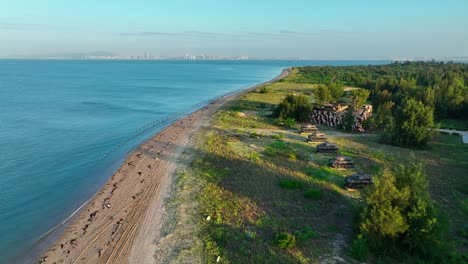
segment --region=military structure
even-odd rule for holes
[[[300,134],[314,133],[317,132],[317,127],[315,125],[307,124],[302,126],[301,127]]]
[[[368,174],[362,173],[356,173],[345,178],[345,187],[352,189],[360,189],[369,186],[373,185],[372,176]]]
[[[318,124],[322,124],[334,127],[343,127],[343,120],[348,106],[344,104],[327,104],[320,106],[315,106],[312,111],[310,119],[312,123]],[[360,132],[364,132],[363,122],[371,116],[372,112],[372,105],[365,105],[360,108],[355,110],[354,115],[355,122],[352,128],[352,130]]]
[[[317,133],[310,134],[308,137],[308,141],[309,143],[318,142],[325,142],[327,139],[326,135],[324,133],[320,133],[316,132]]]
[[[326,142],[324,143],[320,143],[322,144],[317,145],[317,152],[320,153],[337,153],[339,149],[337,145],[332,143]]]
[[[329,166],[333,168],[353,168],[355,164],[353,160],[349,157],[338,156],[329,160]]]

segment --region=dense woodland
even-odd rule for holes
[[[391,64],[378,66],[353,66],[335,67],[329,66],[315,67],[302,67],[298,68],[300,74],[295,76],[294,82],[301,83],[316,83],[323,84],[335,81],[343,82],[345,85],[365,88],[371,91],[370,99],[376,108],[385,103],[392,102],[397,106],[401,104],[405,100],[411,98],[421,102],[427,106],[434,108],[435,117],[438,119],[449,117],[462,118],[468,116],[468,64],[436,62],[437,61],[425,62],[410,62],[395,62]]]
[[[310,83],[319,84],[314,96],[316,102],[320,104],[337,102],[342,95],[344,86],[358,87],[363,89],[353,91],[351,106],[358,107],[368,100],[372,103],[375,115],[366,123],[367,128],[384,131],[382,141],[396,145],[411,147],[426,147],[433,134],[438,120],[455,119],[468,124],[468,64],[449,63],[430,61],[432,62],[396,62],[386,65],[370,66],[349,66],[337,67],[325,66],[303,67],[297,68],[297,74],[293,74],[287,81],[298,83]],[[300,107],[288,107],[292,109]]]

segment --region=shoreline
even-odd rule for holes
[[[226,103],[245,93],[249,92],[267,84],[275,82],[289,75],[290,67],[282,71],[278,76],[269,81],[232,93],[220,97],[196,111],[190,114],[178,119],[141,144],[129,154],[121,165],[90,200],[78,209],[76,215],[68,216],[73,220],[63,225],[63,230],[50,245],[44,246],[47,250],[41,254],[39,260],[33,259],[39,263],[144,263],[154,258],[153,254],[147,252],[155,252],[155,243],[154,239],[159,233],[166,200],[173,182],[173,176],[178,167],[178,159],[193,135],[207,120],[214,113]]]

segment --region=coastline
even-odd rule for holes
[[[158,236],[160,230],[161,218],[164,213],[165,204],[178,164],[178,159],[195,132],[206,122],[209,117],[223,105],[243,94],[270,83],[275,82],[289,75],[289,69],[284,69],[281,74],[271,80],[237,92],[223,96],[194,112],[175,121],[131,152],[116,172],[112,175],[98,192],[82,208],[48,249],[40,256],[38,263],[146,263],[154,259],[155,245],[154,238]]]

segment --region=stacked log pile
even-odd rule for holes
[[[312,112],[310,118],[312,123],[326,125],[334,127],[338,127],[342,125],[346,107],[332,107],[334,108],[326,107],[327,108],[321,107],[315,107]],[[371,116],[372,112],[372,105],[364,105],[358,110],[354,113],[355,117],[355,123],[353,127],[353,131],[364,132],[363,122]]]
[[[344,114],[343,112],[337,112],[314,108],[311,115],[311,122],[314,123],[318,124],[322,124],[335,127],[341,125]]]

